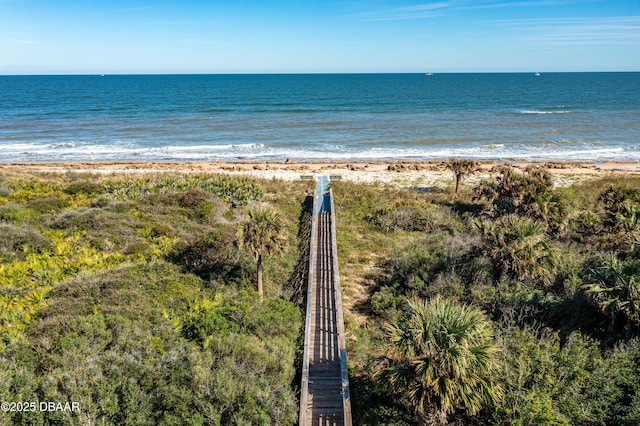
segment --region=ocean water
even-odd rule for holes
[[[0,162],[116,160],[168,160],[183,161],[206,160],[349,160],[473,158],[477,159],[591,161],[640,161],[640,73],[521,73],[517,74],[433,74],[207,75],[0,76]]]

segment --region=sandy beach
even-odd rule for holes
[[[265,179],[296,180],[306,176],[325,175],[338,176],[342,179],[356,182],[396,184],[403,186],[432,186],[440,187],[450,185],[452,181],[452,175],[445,161],[390,161],[352,162],[329,161],[325,162],[225,162],[217,161],[187,162],[132,162],[128,161],[116,162],[33,162],[0,164],[0,170],[44,173],[136,174],[171,173],[219,173],[248,176]],[[508,165],[523,170],[530,166],[543,167],[554,176],[556,186],[566,186],[582,181],[609,174],[640,174],[640,163],[634,162],[509,162],[496,160],[479,162],[479,171],[465,180],[467,185],[497,173],[501,166]]]

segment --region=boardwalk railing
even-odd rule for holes
[[[304,348],[299,421],[300,426],[333,425],[342,425],[351,426],[351,413],[344,326],[336,244],[335,215],[332,191],[328,187],[329,179],[325,176],[319,178],[314,199],[308,281]]]

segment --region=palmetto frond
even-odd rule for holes
[[[281,215],[271,208],[260,208],[249,211],[248,216],[248,220],[241,229],[242,237],[241,241],[244,248],[248,250],[253,256],[257,263],[257,290],[261,297],[263,296],[262,277],[262,264],[263,256],[270,256],[279,255],[283,253],[286,247],[286,240],[283,234],[284,228],[284,224]]]
[[[244,247],[248,249],[256,259],[261,255],[277,255],[283,253],[285,246],[285,241],[282,235],[283,227],[283,223],[281,215],[277,212],[269,208],[259,208],[248,212],[248,220],[244,225],[242,234]]]
[[[490,321],[478,309],[437,297],[429,301],[417,299],[410,301],[407,315],[395,324],[391,324],[386,328],[389,341],[389,366],[379,371],[376,377],[397,392],[405,392],[419,414],[435,407],[443,415],[461,407],[473,414],[483,407],[496,401],[501,393],[500,387],[494,382],[493,375],[497,361],[497,348],[493,343],[493,332]]]
[[[621,261],[616,255],[611,255],[602,266],[593,270],[592,275],[596,282],[584,286],[586,291],[599,306],[601,310],[613,320],[619,315],[625,316],[627,323],[627,333],[630,334],[632,324],[640,324],[640,261]]]

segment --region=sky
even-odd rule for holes
[[[321,1],[289,0],[102,0],[0,0],[0,74],[27,74],[301,73],[456,72],[640,71],[640,0],[440,0],[436,1],[382,0],[325,0]]]

